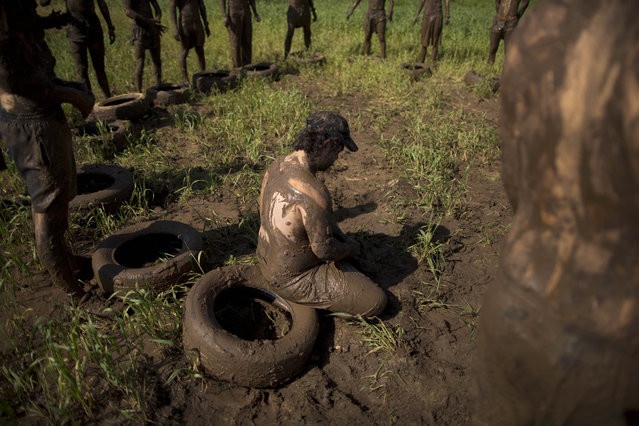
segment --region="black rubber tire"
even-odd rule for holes
[[[203,93],[208,94],[215,90],[221,93],[236,87],[237,83],[237,73],[226,70],[213,70],[196,73],[192,77],[192,87],[197,91]]]
[[[322,53],[315,51],[309,53],[304,51],[292,52],[289,57],[297,63],[301,65],[322,65],[326,63],[326,58]]]
[[[131,170],[116,165],[98,164],[85,164],[77,167],[78,193],[69,203],[69,210],[77,210],[88,209],[93,205],[99,204],[103,206],[106,211],[113,211],[125,202],[130,199],[132,193],[134,188],[134,177]],[[93,188],[87,188],[91,182],[94,183]]]
[[[171,105],[186,103],[188,99],[189,89],[188,85],[183,85],[166,83],[160,85],[151,87],[147,89],[146,94],[147,101],[151,104],[157,107],[163,107]]]
[[[409,71],[411,78],[415,81],[420,80],[423,76],[429,77],[432,75],[432,71],[427,64],[416,62],[418,63],[404,63],[400,65],[404,70]]]
[[[262,63],[248,64],[240,68],[240,72],[243,76],[251,78],[257,78],[255,77],[264,78],[277,79],[279,76],[279,70],[277,64],[273,63],[263,62]]]
[[[108,98],[96,104],[93,109],[93,114],[96,119],[106,121],[118,119],[129,120],[134,120],[142,117],[149,111],[149,104],[143,93],[129,93]]]
[[[118,291],[127,291],[137,287],[150,289],[158,292],[168,289],[174,284],[178,283],[180,278],[186,273],[194,270],[195,264],[194,260],[203,246],[203,239],[201,234],[189,225],[180,222],[167,220],[158,220],[139,223],[120,230],[101,242],[92,256],[92,266],[96,280],[106,295]],[[162,249],[162,239],[179,242],[179,247],[170,247],[176,250],[175,256],[164,262],[148,266],[125,266],[128,262],[135,263],[141,261],[126,255],[153,255],[160,254],[153,251]],[[146,252],[140,249],[139,244],[153,245],[153,250]]]
[[[190,290],[184,305],[183,342],[185,350],[197,353],[201,364],[207,373],[220,379],[248,387],[267,388],[276,387],[289,381],[303,370],[311,353],[319,331],[319,325],[315,309],[290,302],[265,289],[259,287],[259,275],[253,266],[241,265],[215,269],[204,275]],[[214,306],[218,297],[226,290],[242,287],[256,289],[273,303],[291,315],[291,328],[283,337],[273,340],[245,340],[228,331],[221,326],[214,314]]]

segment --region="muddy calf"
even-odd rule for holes
[[[477,375],[480,400],[475,415],[478,424],[631,424],[639,411],[639,44],[639,3],[620,0],[555,0],[539,2],[510,44],[502,80],[502,105],[503,181],[516,214],[505,244],[499,278],[486,294],[481,320]]]

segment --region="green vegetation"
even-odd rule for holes
[[[331,97],[331,109],[356,98],[349,120],[354,131],[366,129],[380,136],[376,143],[419,194],[409,203],[422,209],[430,224],[423,227],[410,251],[434,276],[418,296],[418,306],[433,308],[440,301],[446,242],[434,239],[435,228],[464,205],[468,169],[494,160],[498,151],[493,125],[480,113],[449,107],[450,88],[462,87],[463,74],[471,68],[488,77],[496,77],[503,59],[501,50],[495,66],[487,66],[488,33],[493,11],[491,3],[479,0],[456,0],[452,2],[451,25],[444,28],[440,60],[428,82],[412,83],[401,70],[399,64],[414,61],[419,51],[419,25],[411,26],[418,2],[398,3],[387,31],[388,59],[384,61],[360,56],[363,40],[362,22],[365,7],[359,7],[350,20],[344,19],[349,5],[337,0],[317,4],[318,20],[313,26],[313,48],[326,54],[328,61],[324,67],[308,67],[276,84],[265,80],[246,80],[234,91],[208,96],[194,95],[191,103],[167,108],[173,125],[155,130],[148,127],[119,154],[104,139],[74,138],[78,163],[111,162],[135,169],[136,187],[130,201],[111,215],[96,207],[89,216],[72,215],[69,236],[73,247],[88,250],[104,237],[125,226],[155,217],[154,207],[177,210],[193,200],[232,190],[241,208],[240,226],[249,241],[255,241],[259,225],[254,217],[263,171],[273,158],[287,150],[308,113],[323,107],[316,101]],[[0,421],[13,420],[26,414],[58,423],[86,423],[107,405],[119,416],[136,422],[148,420],[149,410],[144,398],[146,386],[161,386],[173,380],[194,380],[202,377],[194,368],[165,369],[154,377],[159,383],[146,383],[144,373],[153,363],[152,353],[181,353],[180,320],[185,287],[156,295],[140,290],[114,296],[101,312],[89,313],[74,305],[57,307],[50,316],[35,318],[22,307],[15,294],[31,285],[40,268],[34,248],[30,212],[23,183],[12,163],[8,171],[0,172],[0,309],[2,345],[0,355]],[[107,46],[107,72],[114,94],[133,92],[133,51],[129,42],[130,20],[124,15],[120,0],[107,0],[118,37],[114,45]],[[286,2],[257,1],[262,22],[254,24],[253,60],[281,62],[286,28]],[[209,69],[229,69],[228,36],[222,25],[218,2],[207,2],[212,35],[205,44]],[[403,329],[361,320],[362,340],[374,350],[393,351],[402,345]],[[46,37],[58,61],[56,71],[61,78],[74,80],[76,72],[69,54],[64,30],[51,30]],[[178,44],[168,31],[162,39],[164,81],[179,82]],[[223,226],[212,211],[202,231]],[[252,263],[256,260],[251,256],[226,259],[227,264]],[[144,80],[146,86],[153,85],[151,64],[148,57]],[[164,25],[168,25],[168,0],[160,0]],[[471,305],[456,307],[462,315],[477,316]],[[300,29],[293,40],[293,52],[303,47]],[[372,378],[371,390],[387,372],[380,369]],[[189,56],[190,73],[197,71],[194,51]],[[63,10],[63,0],[54,0],[48,9]],[[79,122],[79,114],[67,106],[72,121]],[[377,39],[373,38],[373,56],[379,53]],[[92,83],[99,101],[102,97],[96,81]],[[479,88],[481,98],[491,96],[486,89]]]

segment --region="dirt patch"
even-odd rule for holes
[[[420,262],[410,253],[418,234],[429,223],[425,211],[404,201],[415,198],[415,188],[389,160],[374,142],[380,138],[379,131],[366,124],[365,99],[326,96],[319,90],[309,88],[307,95],[315,109],[335,109],[348,118],[358,116],[362,125],[351,133],[361,150],[342,154],[336,165],[322,176],[333,197],[335,211],[344,232],[358,235],[368,251],[362,269],[389,294],[389,306],[377,324],[399,338],[384,349],[367,344],[369,330],[356,321],[348,321],[320,311],[320,333],[305,371],[294,381],[278,389],[249,389],[208,377],[203,380],[175,380],[165,383],[171,372],[189,367],[189,360],[179,351],[165,352],[149,350],[148,364],[143,369],[148,376],[147,398],[150,421],[160,424],[346,424],[353,422],[372,424],[469,424],[472,410],[472,358],[476,345],[476,328],[485,286],[492,280],[498,267],[499,247],[511,221],[511,212],[499,178],[500,165],[498,160],[469,169],[467,185],[469,190],[463,207],[431,231],[438,241],[446,243],[445,264],[441,282],[436,283],[427,263]],[[158,216],[187,223],[202,230],[202,218],[215,211],[221,225],[205,232],[208,255],[207,267],[221,264],[232,255],[236,257],[253,253],[255,248],[237,220],[246,209],[229,188],[213,195],[199,198],[186,205],[157,207]],[[34,278],[41,283],[22,290],[21,301],[35,313],[49,315],[56,303],[67,303],[64,293],[46,285],[46,276],[41,274]],[[264,320],[237,331],[255,339],[281,334],[287,326],[284,316],[272,322],[273,315],[259,301],[252,304],[240,304]],[[497,99],[478,100],[468,89],[450,88],[448,107],[485,113],[490,121],[498,123]],[[400,117],[391,117],[383,131],[388,139],[401,130]],[[106,401],[97,423],[121,421]],[[174,159],[177,164],[189,164],[189,153],[197,152],[197,147],[184,145],[184,157]],[[112,302],[93,299],[86,308],[97,312]],[[230,298],[226,304],[236,309],[237,299]],[[231,325],[237,320],[229,316],[222,319]],[[291,85],[285,80],[276,84]]]

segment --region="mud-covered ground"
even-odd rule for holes
[[[388,119],[383,129],[375,130],[373,113],[366,98],[330,98],[319,88],[301,88],[315,109],[336,109],[348,119],[358,117],[358,125],[352,127],[352,136],[361,149],[356,153],[344,152],[333,168],[322,175],[333,197],[335,210],[343,230],[360,236],[368,250],[369,275],[388,292],[390,303],[381,318],[389,329],[402,332],[397,349],[375,351],[363,341],[361,325],[320,313],[320,332],[310,360],[302,374],[291,382],[277,389],[253,389],[237,386],[208,377],[204,380],[175,380],[167,385],[165,381],[170,372],[189,365],[189,361],[178,352],[150,350],[146,393],[151,421],[158,424],[387,424],[469,424],[472,413],[472,366],[482,295],[494,276],[498,265],[500,243],[510,222],[511,212],[501,185],[498,160],[469,169],[468,193],[461,207],[434,230],[437,241],[446,242],[445,269],[439,290],[427,297],[435,281],[426,263],[419,264],[408,250],[416,241],[418,230],[430,220],[424,211],[414,207],[407,201],[415,198],[415,190],[385,156],[375,142],[382,132],[388,140],[403,128],[399,116]],[[199,197],[187,204],[158,210],[158,218],[181,220],[201,230],[202,219],[214,211],[220,221],[237,230],[227,233],[230,239],[227,247],[210,248],[209,267],[222,260],[225,255],[243,256],[255,249],[239,228],[238,219],[247,205],[228,190],[209,197]],[[496,97],[480,101],[466,88],[459,86],[449,88],[448,107],[484,113],[496,128],[498,120],[498,102]],[[20,298],[38,314],[48,314],[55,303],[64,301],[64,295],[56,289],[35,286],[25,290]],[[110,404],[104,404],[97,423],[119,423],[124,420]],[[189,163],[189,153],[197,151],[185,144],[176,163]],[[93,297],[87,308],[97,312],[107,302]],[[296,85],[293,76],[273,84]],[[170,143],[170,130],[162,133],[168,137],[158,143]],[[212,241],[216,230],[206,231]],[[404,214],[398,223],[398,210]]]

